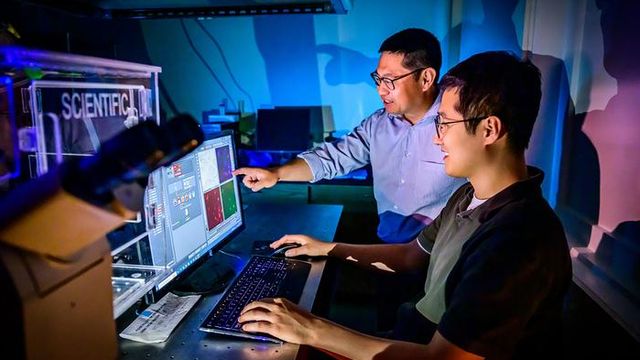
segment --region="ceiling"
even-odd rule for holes
[[[244,16],[294,14],[345,14],[350,10],[352,0],[25,0],[24,2],[47,6],[59,9],[79,15],[106,18],[133,18],[142,19],[165,18],[184,18],[188,17],[205,18],[227,16]]]

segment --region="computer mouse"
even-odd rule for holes
[[[282,246],[274,250],[271,254],[271,256],[281,256],[281,257],[285,256],[285,252],[290,249],[296,248],[301,246],[301,244],[295,243],[290,243]]]

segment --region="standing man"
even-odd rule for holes
[[[534,65],[503,52],[489,52],[473,56],[454,67],[442,80],[443,95],[436,120],[437,133],[433,142],[440,147],[447,174],[470,181],[456,191],[436,219],[411,243],[360,246],[322,242],[303,235],[288,235],[273,243],[273,248],[288,243],[299,243],[301,247],[288,250],[286,255],[333,256],[368,267],[397,273],[428,266],[424,296],[403,319],[398,319],[394,338],[413,342],[395,341],[367,336],[312,315],[284,299],[261,300],[247,305],[239,319],[245,331],[267,333],[289,342],[311,345],[353,359],[460,359],[555,358],[560,345],[561,317],[564,296],[571,280],[571,262],[563,229],[559,219],[542,196],[540,185],[544,176],[540,170],[525,165],[524,152],[528,144],[540,104],[540,73]],[[426,251],[432,244],[433,248],[429,256]]]
[[[233,175],[245,175],[243,183],[254,191],[274,186],[278,181],[316,181],[333,178],[369,164],[372,165],[374,194],[377,201],[379,218],[378,237],[385,243],[405,243],[411,241],[441,211],[452,192],[464,182],[446,176],[439,150],[431,141],[435,131],[432,125],[440,100],[437,83],[441,64],[441,52],[439,43],[435,36],[426,30],[412,28],[398,32],[384,41],[379,49],[380,57],[377,69],[371,73],[384,106],[365,119],[345,137],[332,143],[325,143],[314,149],[300,154],[298,158],[282,166],[268,169],[252,168],[239,168]]]

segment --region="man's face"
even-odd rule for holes
[[[383,102],[386,111],[393,114],[402,115],[419,110],[420,103],[422,100],[423,93],[421,89],[420,80],[415,78],[418,76],[413,74],[394,81],[395,88],[391,90],[384,84],[377,85],[377,90]],[[383,52],[380,58],[376,72],[381,77],[393,79],[406,74],[414,70],[406,68],[401,64],[405,55],[387,52]]]
[[[472,176],[479,164],[480,156],[484,147],[482,139],[477,128],[475,134],[470,134],[466,131],[465,122],[461,122],[449,123],[456,121],[464,120],[463,115],[458,112],[455,108],[459,100],[457,89],[447,89],[443,94],[438,113],[440,117],[440,136],[435,135],[433,140],[435,144],[440,146],[441,150],[444,154],[443,159],[446,172],[449,176],[467,178]]]

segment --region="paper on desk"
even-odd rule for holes
[[[172,293],[169,293],[160,300],[150,306],[145,310],[124,330],[119,334],[122,338],[145,343],[158,343],[166,341],[171,333],[182,319],[195,304],[200,299],[201,295],[178,296]]]

